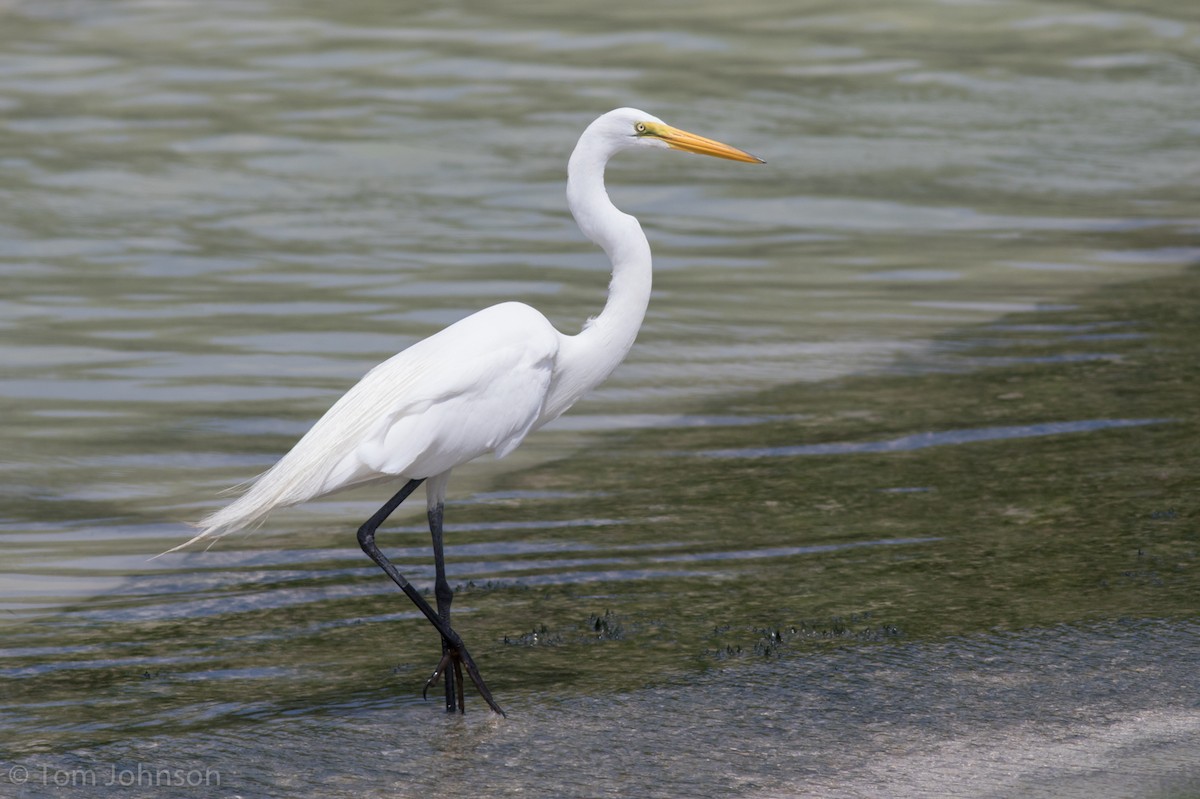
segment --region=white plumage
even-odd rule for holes
[[[450,625],[451,589],[446,576],[443,553],[442,506],[451,469],[490,452],[501,458],[516,448],[530,432],[557,417],[616,368],[632,346],[645,314],[651,291],[651,253],[638,221],[613,206],[604,187],[604,167],[611,156],[622,149],[640,147],[673,148],[747,162],[762,161],[742,151],[671,127],[645,112],[623,107],[600,117],[583,132],[568,164],[567,202],[582,231],[605,250],[613,264],[606,307],[576,335],[560,334],[541,313],[526,305],[510,301],[482,310],[417,343],[371,370],[319,419],[302,439],[238,499],[198,522],[198,534],[175,549],[261,523],[271,511],[356,486],[405,481],[403,487],[358,530],[359,545],[405,593],[442,635],[443,656],[426,685],[426,690],[452,665],[457,682],[446,679],[447,710],[461,709],[463,668],[494,712],[501,713],[458,634]],[[375,544],[376,529],[421,482],[425,483],[435,563],[436,612]]]
[[[541,313],[522,303],[506,302],[478,312],[417,343],[374,368],[349,390],[278,463],[259,477],[240,498],[198,522],[196,536],[170,551],[261,523],[272,510],[305,502],[334,492],[376,482],[438,477],[427,485],[429,507],[441,503],[449,470],[491,451],[501,458],[517,447],[530,432],[558,416],[612,372],[630,350],[645,313],[651,289],[651,254],[637,218],[620,212],[609,200],[603,181],[605,164],[616,151],[634,147],[670,147],[753,163],[762,160],[728,146],[672,128],[652,115],[625,107],[601,116],[584,131],[568,163],[567,202],[581,230],[607,252],[614,265],[607,306],[575,336],[561,335]]]
[[[438,475],[490,451],[500,458],[514,450],[529,432],[549,420],[541,415],[562,337],[539,312],[525,304],[510,302],[484,309],[407,348],[371,370],[333,405],[285,456],[259,478],[239,499],[199,522],[200,532],[188,543],[257,525],[274,509],[294,505],[349,488],[377,482]]]

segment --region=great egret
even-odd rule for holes
[[[519,302],[505,302],[478,312],[413,345],[372,369],[321,417],[302,439],[237,500],[199,521],[197,535],[170,551],[261,523],[271,511],[353,487],[405,479],[403,487],[358,530],[358,543],[424,614],[441,635],[443,656],[425,686],[426,691],[445,675],[446,711],[464,710],[462,667],[493,711],[502,714],[459,635],[449,625],[453,592],[446,578],[443,551],[443,506],[450,470],[490,451],[499,459],[513,451],[529,433],[556,418],[610,374],[629,352],[644,317],[651,290],[651,252],[638,220],[618,210],[608,198],[603,179],[606,163],[618,151],[636,148],[670,148],[743,162],[762,163],[762,159],[730,146],[671,127],[653,115],[625,107],[600,116],[582,133],[568,163],[567,198],[572,215],[586,236],[605,250],[613,265],[605,308],[575,335],[563,335],[537,310]],[[375,544],[376,529],[424,481],[435,566],[436,613]],[[453,665],[454,683],[445,670]]]

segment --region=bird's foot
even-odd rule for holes
[[[457,692],[459,713],[465,713],[465,695],[463,691],[463,667],[467,673],[480,695],[487,703],[492,711],[502,716],[506,715],[493,698],[472,658],[460,641],[456,645],[446,641],[442,657],[424,686],[423,697],[427,699],[428,690],[443,678],[450,679],[446,669],[452,665]]]

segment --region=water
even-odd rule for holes
[[[111,771],[149,767],[220,772],[222,794],[443,795],[934,795],[1186,795],[1197,792],[1195,454],[1196,247],[1199,25],[1187,2],[1123,9],[1078,3],[896,4],[870,9],[751,4],[400,7],[395,4],[13,2],[0,9],[0,351],[2,400],[0,752],[29,776],[0,773],[2,795],[75,795],[52,779],[61,770],[97,776],[93,794],[151,795],[151,786],[102,786]],[[635,352],[606,385],[508,459],[460,469],[451,485],[448,550],[459,627],[510,718],[490,720],[470,693],[467,720],[447,719],[419,693],[437,648],[425,625],[356,549],[352,530],[383,498],[363,491],[273,517],[265,529],[204,551],[146,560],[188,536],[184,525],[223,501],[218,491],[267,467],[359,375],[400,348],[490,302],[520,298],[572,333],[603,304],[604,263],[570,222],[561,193],[566,158],[579,132],[597,113],[628,104],[766,157],[760,168],[671,154],[629,154],[609,169],[614,200],[641,219],[656,253],[656,292]],[[427,587],[432,570],[418,502],[380,539],[406,574]]]

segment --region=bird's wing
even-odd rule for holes
[[[421,477],[439,474],[489,451],[501,458],[516,448],[538,419],[551,381],[560,336],[540,313],[520,303],[507,303],[476,314],[380,365],[365,381],[395,392],[390,402],[365,415],[377,420],[359,437],[353,449],[332,472],[327,490],[337,490],[343,480],[359,481],[383,475]],[[420,357],[419,377],[406,384],[401,392],[394,389],[397,379],[410,378],[414,369],[410,357]]]
[[[520,303],[505,303],[480,311],[413,345],[372,369],[330,408],[281,460],[258,479],[240,499],[200,523],[201,528],[216,522],[232,530],[263,517],[270,509],[291,505],[353,486],[392,476],[424,477],[440,473],[491,450],[502,456],[516,446],[536,421],[551,378],[560,336],[540,312]]]

